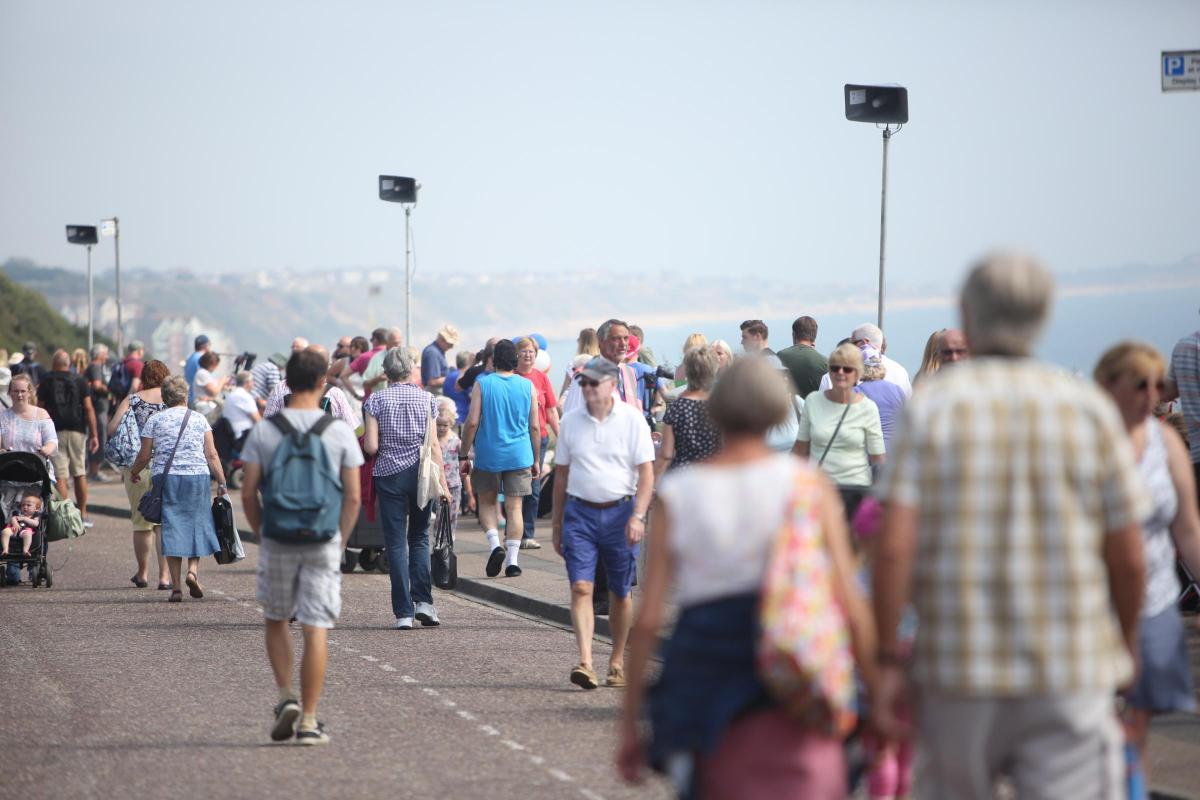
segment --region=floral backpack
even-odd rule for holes
[[[765,575],[760,608],[760,634],[756,656],[759,674],[769,693],[793,716],[817,730],[836,735],[847,735],[856,724],[854,668],[846,615],[835,593],[833,563],[828,554],[819,517],[820,475],[806,468],[798,473],[785,519],[774,545]]]

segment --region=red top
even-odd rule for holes
[[[534,368],[528,374],[516,373],[533,383],[533,391],[538,403],[541,435],[544,439],[548,434],[548,409],[557,406],[557,397],[546,374],[540,370]]]
[[[144,367],[144,362],[139,359],[130,357],[125,360],[125,365],[132,378],[140,378],[142,372]]]
[[[384,349],[384,345],[379,345],[355,358],[350,365],[351,371],[362,375],[369,364],[372,357]]]

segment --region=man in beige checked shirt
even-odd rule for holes
[[[907,733],[898,713],[911,680],[915,692],[916,796],[924,798],[991,798],[995,779],[1006,774],[1020,798],[1123,798],[1122,736],[1115,713],[1114,691],[1131,680],[1144,573],[1139,521],[1147,501],[1139,484],[1133,453],[1115,409],[1094,385],[1029,357],[1052,303],[1051,275],[1029,258],[999,253],[971,270],[961,296],[962,321],[973,359],[930,378],[912,398],[879,491],[886,508],[874,575],[874,608],[879,625],[881,665],[871,704],[880,730],[893,737]],[[902,670],[896,635],[900,614],[911,601],[920,620],[908,677]]]

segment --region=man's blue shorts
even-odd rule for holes
[[[626,536],[626,527],[634,506],[632,497],[608,508],[594,508],[574,498],[569,498],[564,511],[562,527],[562,548],[569,580],[573,584],[578,581],[594,582],[597,562],[602,559],[606,571],[609,591],[621,599],[629,596],[635,574],[638,545],[629,546]]]

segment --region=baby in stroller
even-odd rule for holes
[[[37,531],[42,513],[42,500],[37,491],[32,489],[25,492],[16,511],[12,514],[7,524],[0,532],[0,556],[9,556],[9,545],[12,538],[17,537],[21,540],[23,556],[30,556],[33,537]]]

